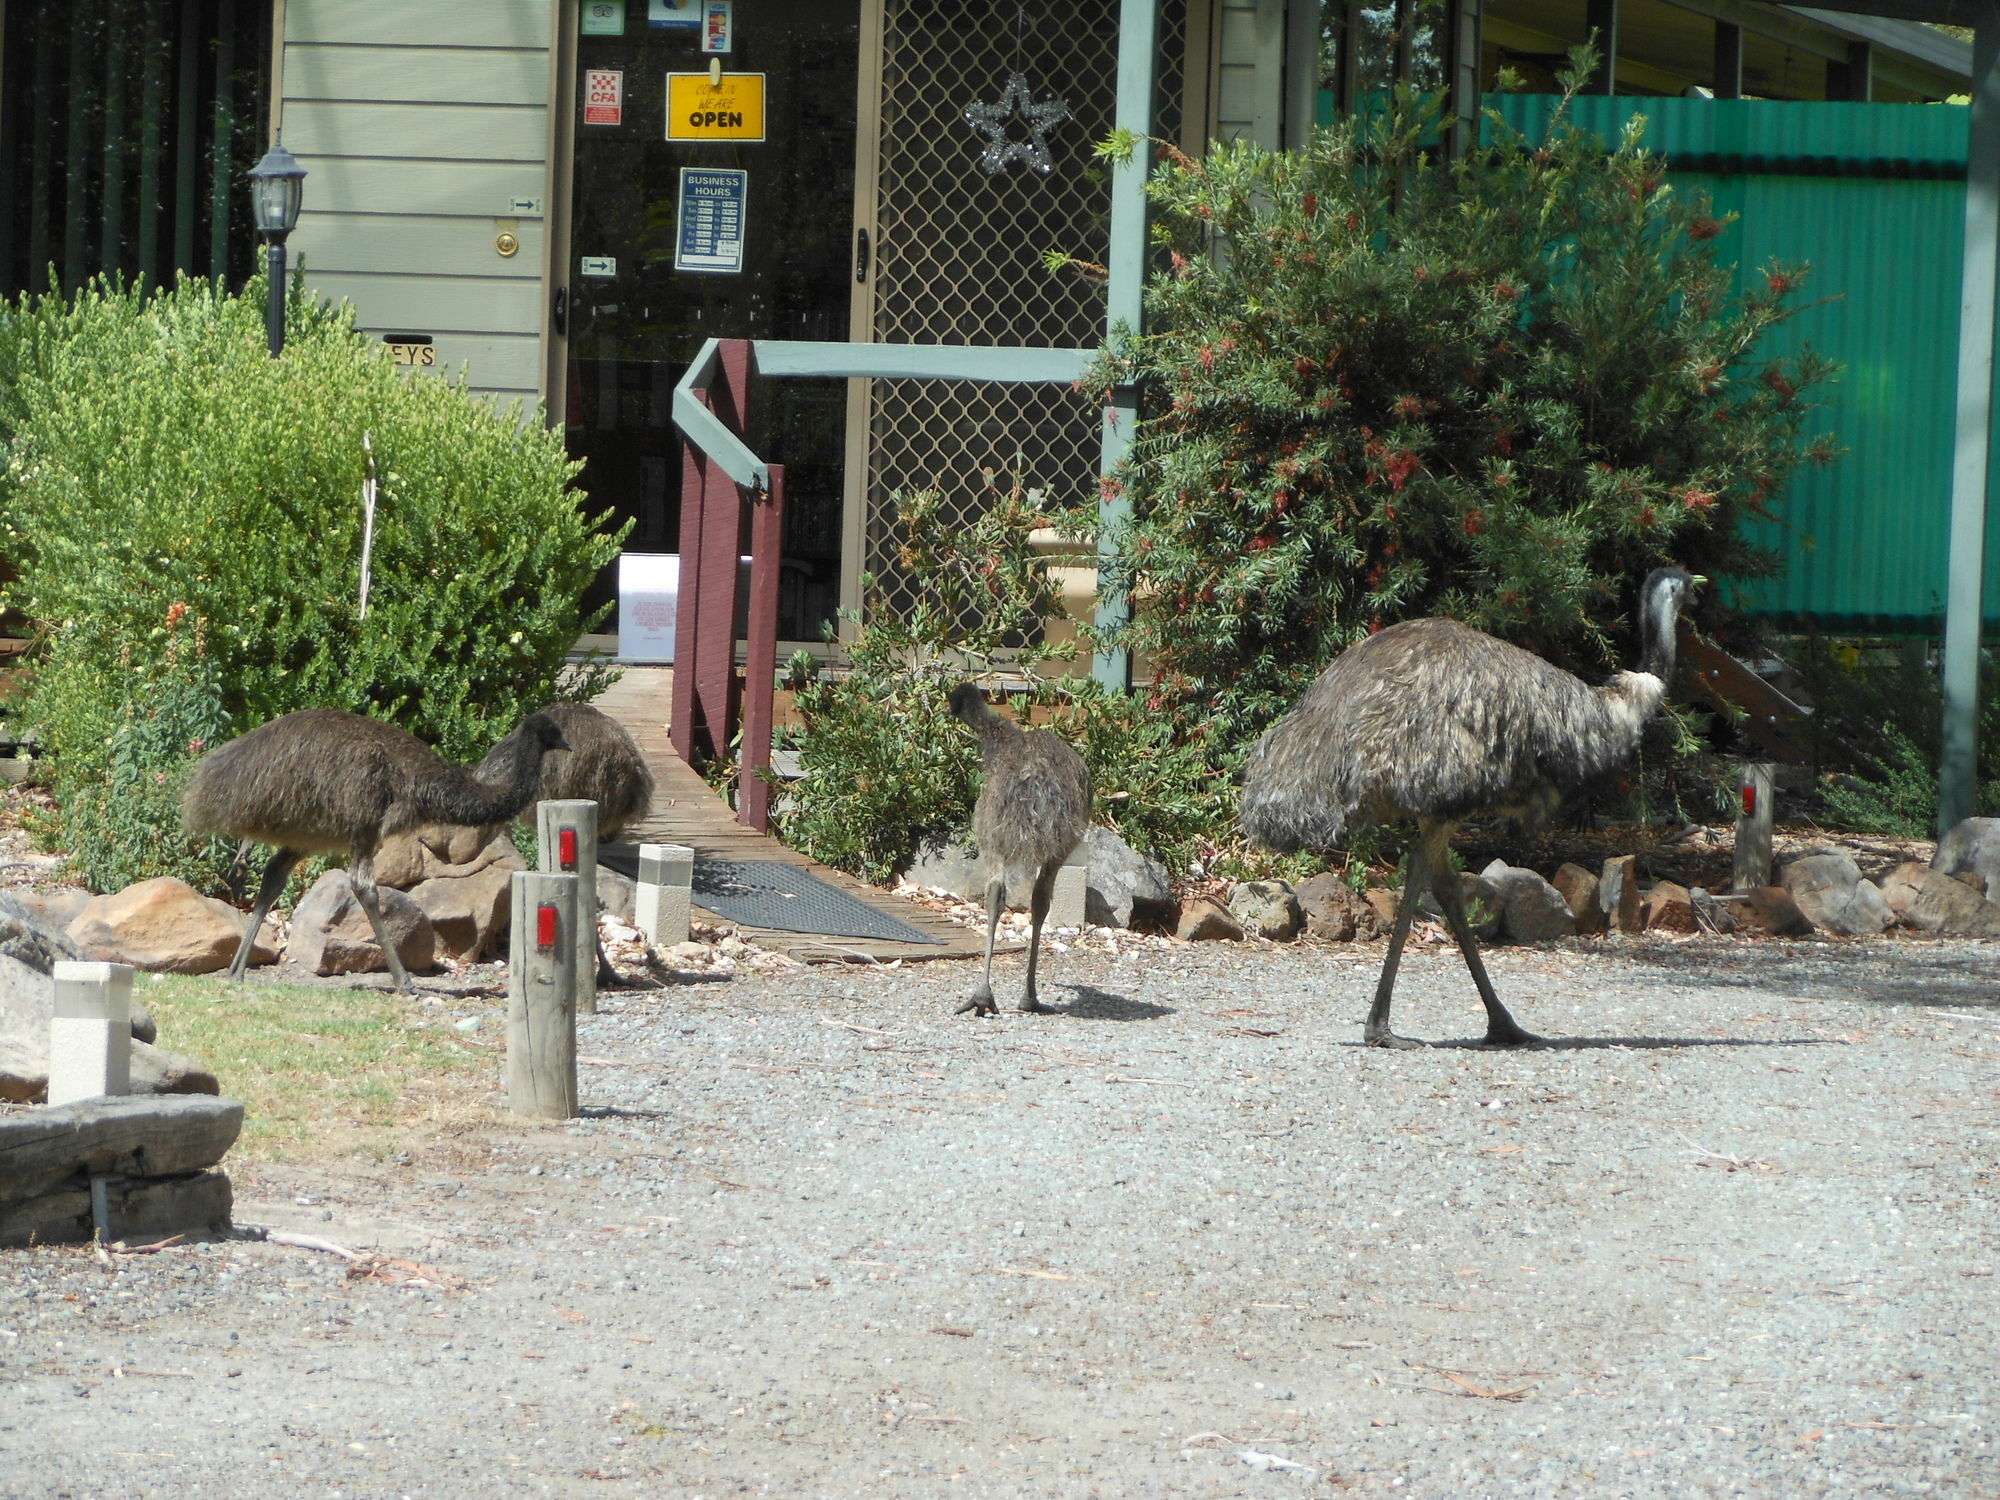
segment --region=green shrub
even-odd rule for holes
[[[156,690],[181,618],[204,631],[202,660],[230,733],[305,706],[334,706],[394,721],[461,761],[477,757],[526,710],[555,696],[592,696],[607,675],[600,665],[557,683],[575,639],[594,624],[579,613],[581,593],[618,547],[583,508],[560,437],[523,412],[496,409],[457,383],[405,376],[353,326],[351,312],[312,307],[296,292],[284,357],[266,355],[261,282],[234,297],[196,279],[150,296],[98,282],[75,296],[30,298],[0,317],[0,376],[13,375],[0,407],[14,449],[0,492],[0,546],[21,573],[5,597],[38,625],[30,688],[14,715],[37,728],[63,821],[56,835],[94,869],[113,866],[78,844],[104,840],[114,826],[87,809],[112,786],[120,726],[151,722],[164,706]],[[367,616],[359,611],[364,433],[371,436],[380,479]]]
[[[1089,679],[1038,676],[1038,668],[1070,654],[1070,645],[1046,643],[1042,626],[1062,613],[1060,596],[1028,537],[1048,521],[1018,483],[966,529],[952,527],[934,491],[898,497],[900,597],[917,602],[897,607],[872,577],[863,580],[870,606],[848,646],[849,671],[843,676],[823,675],[804,652],[791,663],[791,685],[805,728],[798,745],[803,778],[788,785],[790,807],[775,815],[786,842],[833,866],[881,883],[906,867],[924,841],[963,834],[978,791],[978,741],[948,713],[947,697],[957,682],[1007,671],[1032,684],[1013,699],[1014,712],[1056,731],[1076,746],[1094,773],[1097,819],[1181,872],[1234,822],[1234,792],[1201,746],[1134,694],[1108,692]]]
[[[1739,535],[1739,517],[1768,511],[1795,465],[1833,450],[1806,437],[1813,388],[1832,373],[1823,359],[1760,360],[1759,337],[1787,315],[1804,271],[1771,265],[1759,290],[1734,300],[1717,249],[1728,220],[1666,182],[1662,160],[1642,149],[1642,120],[1611,148],[1558,115],[1545,140],[1531,142],[1490,116],[1490,143],[1451,163],[1433,152],[1438,103],[1402,92],[1377,116],[1319,132],[1301,152],[1220,144],[1199,162],[1170,151],[1148,183],[1165,269],[1148,283],[1146,331],[1099,364],[1102,382],[1138,381],[1147,407],[1131,455],[1108,483],[1131,504],[1102,585],[1137,602],[1120,641],[1153,662],[1159,703],[1185,703],[1223,744],[1241,744],[1289,707],[1316,671],[1360,635],[1407,617],[1448,614],[1588,673],[1615,661],[1614,627],[1638,574],[1669,558],[1705,574],[1757,575],[1775,564]],[[1085,532],[1097,514],[1094,500],[1074,521]]]

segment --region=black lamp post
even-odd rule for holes
[[[278,141],[250,171],[253,222],[266,241],[268,282],[267,337],[270,356],[276,359],[283,348],[285,332],[285,241],[297,222],[301,206],[303,178],[308,174]]]

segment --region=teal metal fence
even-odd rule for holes
[[[1762,281],[1761,267],[1772,260],[1810,263],[1809,306],[1770,340],[1773,354],[1809,343],[1845,367],[1822,415],[1847,451],[1831,468],[1802,470],[1782,499],[1780,524],[1755,533],[1786,559],[1783,575],[1737,586],[1742,606],[1780,624],[1813,624],[1832,630],[1936,634],[1943,616],[1948,545],[1968,109],[1945,105],[1877,105],[1613,97],[1579,99],[1573,106],[1578,123],[1611,141],[1634,113],[1647,116],[1646,145],[1667,156],[1669,182],[1709,193],[1716,207],[1741,216],[1718,244],[1736,260],[1739,286]],[[1530,138],[1543,133],[1557,102],[1552,96],[1494,95],[1486,103]],[[1984,599],[1986,620],[2000,623],[2000,578],[1989,568]]]

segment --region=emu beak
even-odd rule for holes
[[[1705,575],[1690,575],[1690,585],[1694,588],[1701,588],[1706,586],[1710,581]]]

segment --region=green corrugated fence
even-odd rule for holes
[[[1810,305],[1769,340],[1774,355],[1808,342],[1845,367],[1822,414],[1847,451],[1833,467],[1801,470],[1781,502],[1782,526],[1765,526],[1758,538],[1781,550],[1787,565],[1781,577],[1742,585],[1738,601],[1759,615],[1834,629],[1936,632],[1944,607],[1968,110],[1950,105],[1882,105],[1613,97],[1576,100],[1577,123],[1613,141],[1633,114],[1647,115],[1646,144],[1668,156],[1670,182],[1709,191],[1716,207],[1741,216],[1718,244],[1737,259],[1739,285],[1758,280],[1767,261],[1811,262]],[[1494,95],[1486,102],[1526,135],[1539,136],[1557,102],[1553,96]],[[1984,602],[1988,621],[2000,620],[2000,579],[1989,569]]]

